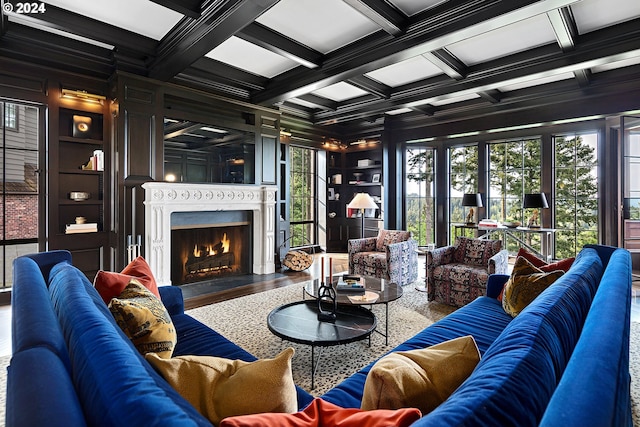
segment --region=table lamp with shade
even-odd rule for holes
[[[483,207],[482,197],[480,193],[464,193],[462,200],[462,207],[470,207],[469,213],[466,218],[466,223],[469,225],[475,225],[474,216],[474,208],[478,208]]]
[[[527,225],[530,228],[540,228],[539,221],[539,214],[538,210],[541,208],[549,208],[546,197],[544,193],[529,193],[524,195],[523,204],[523,209],[533,209],[533,211]]]
[[[367,193],[357,193],[352,200],[347,206],[348,209],[357,209],[361,211],[361,237],[364,238],[364,227],[365,209],[377,209],[378,206],[371,196]]]

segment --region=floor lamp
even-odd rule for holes
[[[377,209],[378,206],[371,196],[367,193],[357,193],[354,197],[352,201],[347,205],[347,208],[352,209],[359,209],[361,212],[361,237],[364,238],[364,227],[365,209]]]

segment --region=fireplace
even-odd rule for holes
[[[185,225],[172,226],[171,235],[171,280],[173,285],[179,285],[199,282],[236,275],[251,274],[251,230],[249,221],[231,222],[216,222],[212,225],[205,224]],[[215,220],[217,212],[208,212],[201,215]]]
[[[261,185],[190,184],[184,183],[148,182],[142,185],[145,190],[145,228],[144,253],[159,286],[187,283],[183,281],[177,282],[172,272],[173,266],[183,261],[174,261],[173,240],[187,240],[193,245],[189,250],[193,251],[196,245],[207,251],[209,243],[219,248],[219,243],[225,239],[234,240],[239,239],[242,246],[241,255],[239,249],[234,249],[233,259],[236,264],[240,262],[242,266],[225,267],[221,264],[222,259],[206,258],[201,256],[192,258],[191,266],[197,266],[199,260],[202,268],[216,274],[244,271],[237,274],[270,274],[275,272],[274,252],[275,248],[275,220],[276,187]],[[204,229],[216,229],[205,233],[222,233],[207,243],[196,243],[194,236],[182,236],[174,233],[192,228],[197,235],[205,234]],[[229,231],[236,226],[244,229],[242,237],[234,237],[235,231]],[[222,255],[228,262],[232,255]]]

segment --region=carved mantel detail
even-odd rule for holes
[[[275,272],[274,252],[275,236],[275,222],[276,186],[251,185],[198,184],[156,182],[147,182],[142,185],[145,191],[145,256],[159,286],[171,285],[171,213],[177,212],[236,211],[253,211],[252,225],[253,241],[252,270],[254,274],[269,274]]]

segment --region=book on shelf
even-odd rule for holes
[[[65,230],[65,234],[87,233],[94,232],[98,232],[98,227],[97,223],[85,223],[83,224],[67,224]]]

